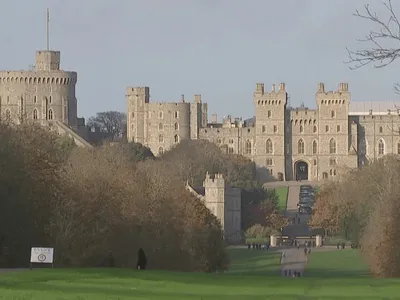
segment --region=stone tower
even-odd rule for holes
[[[285,171],[285,111],[287,99],[287,95],[284,83],[280,83],[277,90],[273,84],[270,92],[264,91],[264,84],[261,83],[257,83],[255,92],[253,94],[253,101],[255,106],[256,128],[255,127],[256,147],[255,162],[260,166],[264,167],[269,174],[265,175],[277,177],[284,177]]]
[[[147,122],[147,109],[146,104],[148,104],[150,100],[150,91],[149,87],[128,87],[126,96],[128,109],[127,122],[127,132],[128,140],[131,141],[146,144],[146,134],[147,130],[146,126]]]
[[[31,120],[44,123],[55,121],[59,121],[76,129],[77,125],[77,100],[75,94],[75,88],[77,80],[77,73],[60,70],[60,51],[36,51],[35,65],[33,70],[19,71],[0,71],[0,108],[1,116],[14,122],[18,123],[24,120]]]
[[[203,184],[205,191],[206,200],[205,204],[207,208],[211,210],[211,211],[220,221],[223,229],[224,229],[225,217],[225,181],[222,174],[216,174],[212,179],[207,171],[205,180]]]
[[[337,172],[336,167],[339,164],[345,163],[340,161],[340,157],[343,157],[349,154],[349,135],[350,131],[348,118],[349,112],[350,96],[347,83],[339,83],[337,91],[325,91],[324,83],[319,83],[315,97],[318,110],[318,122],[319,126],[317,134],[318,134],[319,153],[318,158],[318,166],[325,166],[329,165],[329,176],[335,176]],[[328,174],[323,174],[324,179]],[[319,173],[317,177],[322,177]]]

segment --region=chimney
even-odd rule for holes
[[[212,124],[216,124],[217,122],[217,114],[212,114],[211,118],[211,122]]]
[[[320,92],[324,93],[325,91],[324,87],[324,83],[319,83],[318,86],[318,92]]]
[[[262,83],[256,83],[256,92],[263,94],[264,94],[264,84]]]
[[[185,100],[184,95],[183,93],[181,96],[181,102],[183,102],[184,104]]]
[[[271,91],[274,92],[275,92],[275,84],[272,84],[272,88]]]
[[[195,96],[194,94],[194,102],[197,103],[201,103],[201,95],[200,94],[196,94]]]
[[[281,91],[285,91],[285,83],[280,83],[279,86],[278,90]]]

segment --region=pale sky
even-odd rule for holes
[[[218,119],[225,115],[253,117],[252,93],[257,82],[264,82],[268,91],[273,83],[285,82],[293,106],[300,106],[301,102],[310,107],[316,106],[314,96],[318,82],[324,82],[327,90],[336,89],[338,82],[348,82],[353,101],[386,101],[397,100],[400,96],[393,93],[393,83],[399,80],[397,63],[383,69],[364,68],[353,72],[343,62],[347,60],[346,47],[354,48],[367,46],[356,42],[357,38],[365,37],[371,27],[369,23],[352,16],[356,9],[363,9],[364,4],[369,3],[378,11],[382,11],[382,0],[107,0],[0,0],[0,70],[27,69],[34,61],[35,51],[46,49],[45,22],[46,8],[50,8],[50,49],[61,51],[61,68],[65,70],[78,72],[77,95],[79,116],[89,117],[99,111],[112,110],[126,111],[125,90],[127,86],[150,86],[151,101],[179,101],[183,93],[187,101],[192,100],[194,94],[201,93],[203,102],[208,102],[209,114],[218,113]],[[397,6],[400,16],[400,2]]]

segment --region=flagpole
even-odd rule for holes
[[[49,15],[49,9],[47,9],[46,25],[46,39],[47,51],[49,51],[49,20],[50,22]]]

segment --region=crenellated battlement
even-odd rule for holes
[[[225,186],[225,181],[222,174],[216,173],[212,179],[210,175],[207,171],[206,176],[203,185],[203,187],[207,188],[208,187],[213,187],[224,188]]]
[[[326,96],[339,96],[343,93],[347,93],[348,91],[348,83],[339,83],[337,90],[331,91],[327,91],[326,92],[324,83],[318,83],[318,86],[316,94],[323,94]]]
[[[10,85],[17,84],[49,84],[72,85],[76,84],[77,80],[77,73],[75,72],[57,71],[47,72],[25,71],[0,71],[0,84],[6,84]]]
[[[270,93],[265,91],[265,87],[263,83],[257,83],[256,85],[256,89],[253,95],[253,100],[256,106],[273,105],[279,105],[286,104],[287,95],[286,90],[285,84],[281,82],[278,86],[278,90],[276,90],[276,88],[275,84],[272,84]]]

